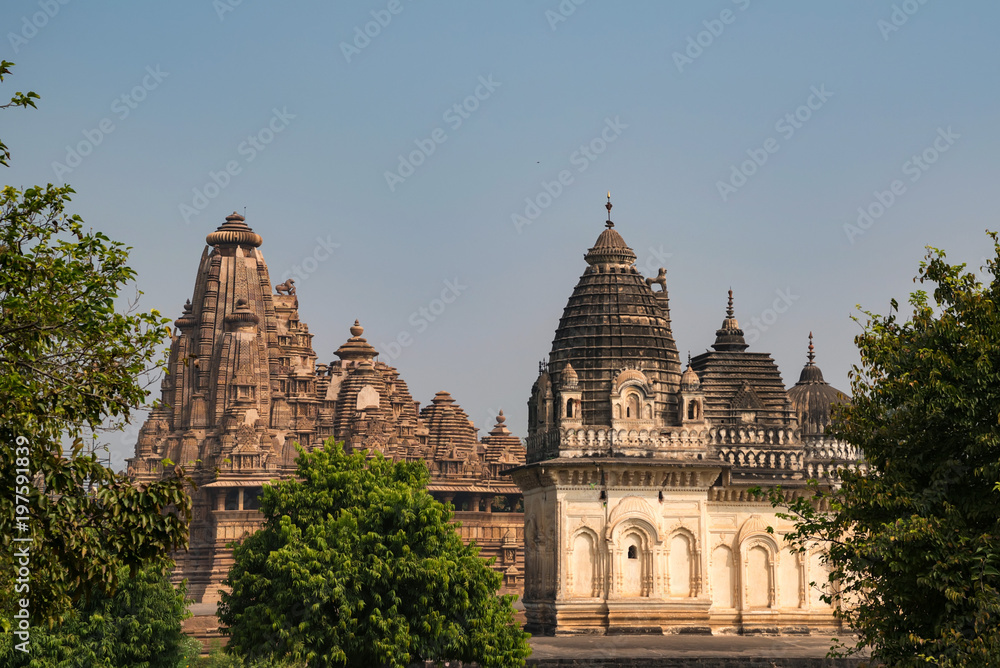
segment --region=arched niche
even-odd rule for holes
[[[589,598],[597,595],[596,588],[597,546],[598,542],[596,534],[588,529],[580,529],[573,537],[570,543],[571,549],[568,555],[569,569],[567,576],[571,596],[578,598]]]
[[[693,581],[695,576],[694,539],[688,532],[681,530],[673,532],[667,541],[669,594],[672,597],[690,597],[694,595]]]
[[[743,600],[745,609],[768,609],[778,606],[775,598],[777,577],[776,566],[778,547],[769,535],[749,537],[741,543],[741,553],[743,561]]]
[[[711,557],[711,583],[713,606],[721,608],[736,608],[738,600],[737,595],[737,572],[735,556],[731,548],[725,545],[717,545],[713,551]]]

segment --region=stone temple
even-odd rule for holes
[[[247,535],[260,525],[259,496],[264,483],[295,474],[296,442],[308,450],[333,437],[350,451],[379,452],[394,460],[425,460],[431,472],[430,492],[439,500],[453,502],[463,539],[477,541],[483,557],[496,557],[494,567],[503,573],[503,591],[521,592],[523,573],[523,519],[520,490],[500,472],[525,462],[525,448],[506,426],[502,410],[494,427],[480,439],[468,416],[447,392],[439,392],[422,410],[395,369],[381,361],[356,320],[333,362],[318,363],[308,326],[300,320],[294,286],[290,282],[273,287],[261,251],[262,238],[235,213],[207,237],[192,296],[175,324],[161,400],[141,429],[128,473],[139,483],[162,476],[164,458],[185,466],[199,487],[194,494],[189,550],[176,555],[175,581],[187,577],[189,595],[198,603],[218,602],[220,586],[233,560],[228,544]]]
[[[528,404],[527,463],[510,472],[524,494],[525,581],[523,598],[529,631],[536,633],[799,633],[836,631],[838,624],[813,583],[825,583],[828,575],[817,550],[793,555],[781,538],[792,526],[747,490],[757,486],[803,491],[808,478],[836,485],[836,465],[856,461],[856,453],[823,435],[833,405],[847,398],[826,383],[814,362],[810,334],[809,359],[797,384],[788,391],[770,354],[750,351],[734,313],[732,294],[711,350],[689,360],[684,370],[672,332],[665,269],[655,278],[644,278],[634,266],[636,256],[610,221],[611,202],[605,229],[585,256],[586,266],[560,318],[547,363],[542,364]]]
[[[273,287],[260,248],[263,239],[236,213],[207,237],[191,298],[176,322],[161,400],[142,427],[128,473],[139,483],[162,476],[164,458],[185,465],[197,483],[189,550],[176,555],[175,579],[188,578],[190,596],[200,603],[215,603],[233,557],[228,545],[260,526],[259,497],[263,484],[294,475],[295,442],[310,450],[332,436],[350,451],[379,452],[395,460],[425,461],[431,473],[430,491],[438,500],[453,502],[464,541],[474,540],[502,573],[504,592],[522,593],[528,629],[535,633],[799,633],[836,631],[837,623],[813,584],[828,578],[818,549],[803,555],[789,553],[781,537],[792,527],[748,490],[780,484],[792,493],[803,492],[810,477],[828,486],[837,484],[837,466],[857,462],[857,453],[824,435],[833,405],[848,399],[826,383],[814,359],[811,333],[807,362],[796,385],[787,390],[774,360],[766,353],[749,351],[735,314],[732,294],[710,350],[682,363],[672,332],[665,268],[649,279],[637,272],[634,253],[611,223],[609,200],[606,227],[585,256],[586,266],[563,312],[548,356],[530,392],[526,446],[506,426],[502,410],[493,428],[483,437],[449,393],[440,392],[422,409],[395,368],[381,361],[357,320],[331,362],[319,363],[291,281]]]

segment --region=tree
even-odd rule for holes
[[[156,313],[117,312],[115,300],[136,273],[126,264],[128,249],[98,232],[85,230],[79,216],[64,213],[72,188],[49,186],[20,190],[7,186],[0,191],[0,480],[5,491],[0,497],[0,627],[8,632],[14,619],[25,640],[31,633],[24,627],[56,622],[81,598],[98,591],[112,592],[118,584],[123,565],[134,569],[186,544],[191,502],[186,492],[187,480],[181,468],[163,480],[141,488],[101,464],[93,451],[84,451],[84,437],[106,428],[121,428],[148,396],[138,376],[162,363],[158,348],[169,332],[167,321]]]
[[[29,91],[28,93],[16,92],[8,104],[0,105],[0,109],[5,109],[11,107],[28,107],[37,108],[34,101],[40,97],[33,91]],[[0,165],[9,166],[10,154],[7,146],[0,140]],[[10,69],[15,64],[9,61],[2,60],[0,63],[0,82],[2,82],[5,75],[10,74]]]
[[[345,454],[341,445],[328,441],[322,449],[300,454],[296,479],[265,487],[260,508],[265,518],[263,528],[243,541],[234,552],[235,563],[226,581],[233,593],[223,593],[218,615],[230,638],[227,650],[253,658],[270,655],[308,661],[309,666],[406,666],[415,661],[448,659],[477,662],[485,668],[520,666],[529,652],[525,635],[514,622],[513,596],[497,596],[502,577],[478,556],[478,547],[464,545],[453,526],[451,510],[433,499],[425,488],[430,478],[424,463],[394,463],[377,454],[367,462],[364,453]]]
[[[851,370],[853,401],[837,413],[831,435],[860,447],[865,466],[844,473],[842,488],[792,502],[789,509],[799,524],[790,538],[801,549],[820,540],[826,542],[832,574],[828,596],[838,604],[841,617],[858,633],[857,648],[867,647],[887,665],[1000,666],[1000,469],[1000,244],[991,232],[996,256],[986,263],[990,279],[984,285],[961,265],[947,264],[944,252],[930,247],[915,282],[934,284],[932,295],[919,289],[910,296],[911,316],[904,320],[894,299],[887,317],[864,311],[868,319],[863,333],[856,337],[862,361]],[[779,492],[771,496],[776,503],[788,502]]]
[[[32,668],[176,668],[187,663],[186,637],[181,630],[181,621],[188,616],[184,585],[175,588],[166,576],[169,561],[160,561],[135,570],[123,566],[119,578],[122,584],[113,594],[98,593],[86,600],[81,600],[58,627],[51,630],[38,629],[32,632],[32,653],[26,654],[14,650],[15,640],[7,634],[0,648],[0,659],[4,659],[4,665]]]

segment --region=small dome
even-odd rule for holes
[[[206,243],[211,246],[244,246],[259,247],[262,243],[262,237],[254,232],[250,227],[245,224],[244,216],[234,213],[226,217],[226,222],[206,237]]]
[[[637,260],[634,252],[626,243],[623,238],[613,227],[613,223],[608,221],[609,226],[600,234],[595,244],[584,257],[589,265],[602,264],[614,264],[631,266]]]
[[[697,373],[692,368],[689,359],[688,367],[682,375],[681,378],[681,389],[685,391],[698,391],[700,388],[700,379]]]
[[[717,351],[734,352],[739,352],[744,350],[749,347],[744,338],[744,333],[734,315],[733,302],[733,293],[731,288],[728,293],[728,303],[726,315],[721,327],[716,333],[717,337],[715,342],[712,347]]]
[[[832,411],[835,406],[849,402],[848,396],[825,382],[822,372],[814,362],[815,357],[811,331],[809,337],[808,360],[801,373],[799,382],[788,390],[788,396],[798,416],[800,429],[804,435],[822,435],[832,422]]]
[[[575,388],[579,386],[579,378],[577,373],[571,364],[568,363],[562,373],[562,388]]]

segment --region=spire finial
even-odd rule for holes
[[[813,365],[815,356],[813,342],[813,335],[811,331],[809,333],[809,339],[808,352],[807,356],[809,365]]]
[[[688,356],[688,366],[690,367],[692,359],[692,357],[689,349],[687,356]]]
[[[733,300],[733,292],[731,287],[728,292],[728,296],[727,317],[731,319],[734,315]]]
[[[610,216],[611,210],[613,205],[611,204],[610,197],[610,190],[607,194],[607,199],[606,208],[608,212],[608,218],[606,222],[606,227],[609,229],[614,227],[614,223],[611,220]]]

